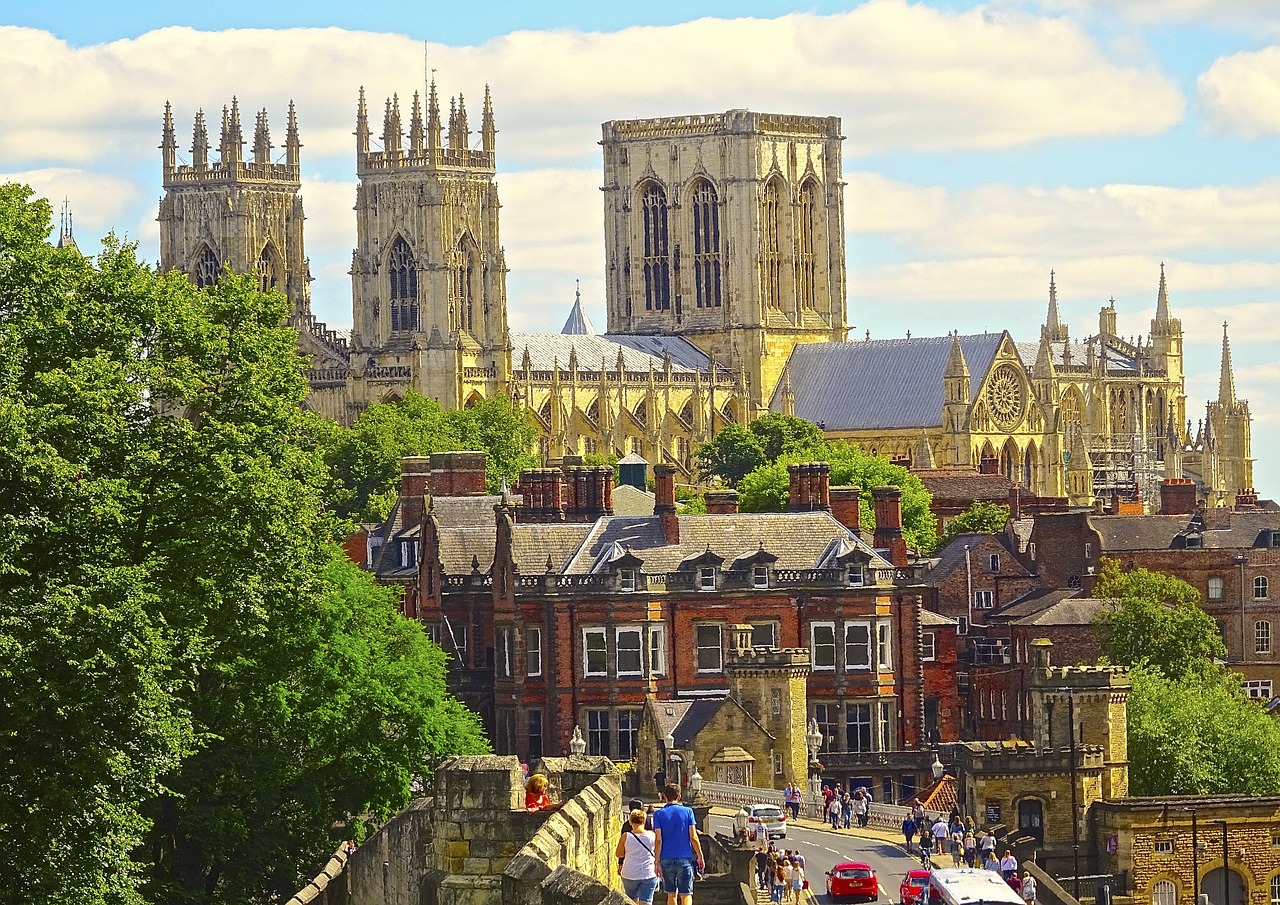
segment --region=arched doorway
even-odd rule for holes
[[[1207,873],[1201,884],[1201,892],[1207,896],[1210,905],[1247,905],[1245,886],[1241,875],[1233,870],[1228,871],[1226,892],[1230,892],[1229,899],[1224,895],[1223,868],[1219,867]],[[1212,845],[1208,851],[1212,852]]]
[[[1031,837],[1038,846],[1044,844],[1043,819],[1043,804],[1038,798],[1023,798],[1017,805],[1018,828],[1020,837]]]

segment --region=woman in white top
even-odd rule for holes
[[[654,860],[655,833],[644,829],[645,815],[644,810],[636,809],[631,811],[628,825],[622,832],[614,855],[623,860],[620,872],[624,893],[630,898],[644,905],[651,905],[658,882]]]
[[[794,858],[789,873],[789,877],[792,895],[792,900],[795,905],[799,905],[800,900],[805,881],[805,876],[804,869],[797,864],[794,864]]]

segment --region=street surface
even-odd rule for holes
[[[804,855],[806,876],[810,883],[810,890],[820,905],[832,905],[826,894],[825,873],[839,862],[849,860],[866,862],[875,870],[880,887],[880,903],[897,902],[900,883],[906,872],[919,865],[918,858],[905,854],[901,842],[891,842],[889,834],[873,830],[836,832],[816,828],[818,824],[806,821],[805,827],[789,822],[787,838],[773,841],[778,850],[792,849]],[[709,820],[715,831],[728,835],[733,834],[733,817],[713,814]],[[866,835],[853,835],[856,831]]]

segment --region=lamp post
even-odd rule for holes
[[[696,801],[699,796],[703,781],[703,777],[694,765],[688,779],[688,785],[691,801]]]
[[[1193,807],[1187,807],[1183,810],[1190,812],[1191,818],[1193,871],[1193,905],[1199,905],[1199,851],[1198,828],[1198,817],[1197,810]]]
[[[805,738],[809,755],[810,793],[815,809],[821,793],[821,770],[817,755],[823,743],[823,735],[814,716],[810,722]]]
[[[573,735],[569,743],[569,748],[571,756],[581,756],[585,754],[588,745],[582,735],[581,730],[579,725],[575,725]]]
[[[680,767],[683,761],[683,759],[680,754],[673,752],[669,754],[669,762],[674,775],[674,781],[678,787],[681,786]]]
[[[1231,895],[1229,881],[1230,874],[1228,856],[1228,825],[1226,820],[1216,820],[1211,822],[1221,825],[1222,857],[1222,879],[1224,899],[1224,905],[1231,905]]]
[[[944,774],[945,768],[939,758],[937,750],[935,748],[935,758],[933,763],[930,768],[935,782],[940,781]]]

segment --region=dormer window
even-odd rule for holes
[[[753,566],[752,581],[753,588],[762,589],[768,587],[768,566],[760,565]]]
[[[1190,534],[1185,537],[1185,548],[1201,548],[1203,545],[1203,539],[1202,535],[1196,534]]]
[[[864,567],[859,564],[849,564],[847,571],[847,584],[856,587],[865,585],[865,576]]]
[[[415,542],[410,540],[404,540],[400,542],[400,564],[402,568],[413,568],[416,564],[416,554],[417,546]]]
[[[619,571],[619,583],[621,592],[634,592],[637,587],[637,574],[635,569],[623,569]]]
[[[698,568],[698,589],[702,591],[714,591],[716,588],[716,570],[714,567],[704,566]]]

